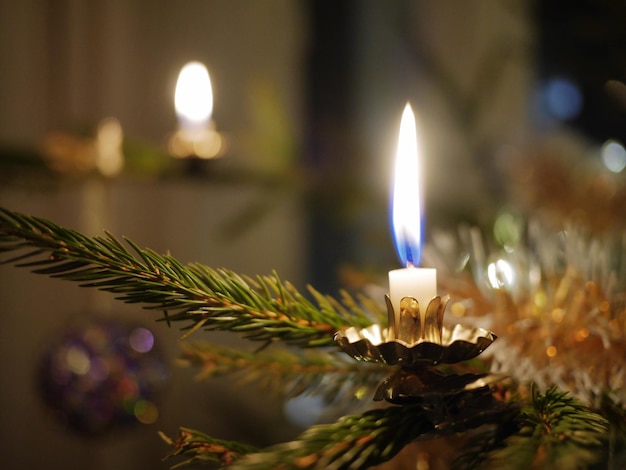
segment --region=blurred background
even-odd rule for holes
[[[465,223],[488,226],[501,210],[512,207],[526,216],[560,203],[585,218],[592,218],[599,206],[575,206],[563,190],[578,184],[606,209],[594,227],[621,225],[624,205],[616,198],[623,184],[626,90],[626,5],[616,1],[512,1],[394,0],[390,1],[186,0],[177,2],[130,0],[0,0],[0,205],[98,236],[106,230],[162,253],[169,251],[182,262],[198,262],[251,275],[276,272],[302,289],[308,282],[324,293],[385,284],[386,271],[398,265],[389,232],[388,197],[400,115],[407,100],[415,109],[424,168],[427,234]],[[181,332],[153,322],[161,314],[117,303],[109,296],[5,266],[0,271],[0,428],[3,468],[167,468],[171,463],[160,461],[168,447],[157,438],[158,429],[175,436],[178,426],[192,427],[219,437],[265,445],[292,438],[300,429],[278,399],[259,399],[258,391],[231,387],[227,381],[193,382],[194,372],[174,366]],[[57,377],[54,393],[43,385],[51,371],[40,367],[61,351],[83,351],[81,327],[110,343],[120,334],[118,327],[130,333],[150,330],[152,362],[146,366],[132,362],[138,351],[121,351],[116,358],[93,357],[142,370],[152,379],[128,387],[152,412],[133,411],[138,425],[128,426],[121,417],[112,419],[110,429],[85,425],[101,418],[85,408],[75,422],[64,416],[71,393]],[[222,148],[208,159],[199,150],[178,153],[171,142],[189,123],[175,111],[174,96],[179,71],[189,61],[201,61],[209,70],[213,100],[212,112],[202,123],[205,139],[221,136]],[[209,339],[234,344],[232,337],[214,334]],[[79,354],[68,367],[80,368],[83,357]],[[54,413],[45,401],[57,403]]]

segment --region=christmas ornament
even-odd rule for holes
[[[139,423],[148,424],[154,423],[158,417],[157,397],[166,382],[167,371],[156,349],[152,332],[144,327],[116,321],[111,319],[97,319],[87,323],[71,325],[61,332],[41,357],[38,374],[39,389],[43,400],[57,418],[73,431],[84,436],[98,436],[117,429],[130,427]]]

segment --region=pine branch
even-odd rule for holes
[[[602,394],[599,398],[599,411],[603,416],[607,418],[609,428],[605,451],[605,455],[603,461],[607,462],[607,468],[611,469],[626,468],[626,409],[623,404],[619,403],[615,399],[614,393],[610,391]]]
[[[480,430],[468,437],[461,454],[454,462],[453,467],[456,470],[474,470],[484,468],[498,468],[495,466],[491,467],[490,462],[492,458],[500,449],[504,448],[506,439],[519,431],[518,420],[506,420]],[[497,460],[494,456],[492,460]]]
[[[237,470],[304,469],[359,470],[390,460],[407,444],[418,439],[428,439],[458,433],[489,423],[501,422],[510,418],[511,408],[493,397],[490,390],[486,388],[447,396],[434,396],[414,404],[374,409],[361,414],[344,416],[334,423],[313,426],[306,430],[294,441],[280,444],[241,456],[228,467]],[[195,435],[191,443],[184,436],[171,442],[174,447],[173,455],[190,455],[195,459],[199,458],[202,446]],[[212,440],[208,437],[208,448]]]
[[[243,455],[257,451],[257,448],[236,442],[216,439],[198,431],[187,428],[180,428],[178,438],[174,441],[161,432],[159,433],[162,439],[172,447],[172,451],[164,458],[170,458],[183,453],[188,459],[172,467],[177,468],[194,463],[219,463],[221,467],[229,465],[239,458]]]
[[[348,326],[366,327],[373,322],[347,293],[341,302],[309,288],[315,304],[306,298],[288,283],[283,283],[277,275],[247,278],[225,269],[215,270],[198,263],[184,265],[170,255],[162,255],[148,249],[142,249],[130,240],[124,239],[130,249],[108,233],[103,237],[88,237],[74,230],[64,228],[45,219],[25,215],[0,208],[0,253],[16,252],[15,256],[4,259],[0,263],[32,268],[35,273],[77,282],[83,287],[95,288],[116,294],[116,298],[124,302],[145,304],[145,308],[163,310],[166,322],[187,322],[185,328],[192,332],[200,328],[225,330],[239,332],[249,339],[267,342],[277,340],[301,347],[325,346],[334,344],[332,336],[338,329]]]
[[[373,390],[382,380],[389,369],[383,367],[344,360],[345,355],[339,355],[318,349],[311,351],[307,350],[292,351],[284,348],[254,352],[220,346],[208,343],[182,344],[181,364],[201,369],[196,377],[201,380],[230,374],[238,378],[241,384],[251,384],[262,389],[278,392],[288,397],[293,397],[303,393],[322,394],[326,399],[335,403],[341,402],[342,398],[351,399],[355,396],[364,396],[368,390]]]
[[[392,407],[372,410],[360,415],[351,415],[340,418],[336,423],[314,426],[308,429],[295,441],[274,446],[259,452],[248,454],[234,461],[229,467],[235,470],[272,470],[292,468],[297,469],[326,469],[330,470],[349,469],[362,469],[389,460],[407,444],[434,429],[433,423],[427,419],[419,406]],[[191,455],[193,459],[201,458],[202,452],[203,437],[200,433],[190,434],[188,430],[184,430],[176,441],[168,440],[175,447],[171,455]],[[213,440],[205,436],[206,444],[209,448]]]
[[[479,468],[552,469],[586,468],[598,460],[607,432],[607,421],[601,416],[591,410],[578,400],[552,387],[543,394],[532,388],[531,402],[523,407],[517,419],[517,431],[503,439],[493,435],[487,459]],[[474,464],[462,468],[477,468]]]

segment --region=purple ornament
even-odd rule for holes
[[[106,318],[94,320],[83,324],[71,325],[64,330],[42,356],[38,373],[38,379],[41,396],[54,415],[70,429],[84,436],[99,436],[110,431],[133,426],[139,423],[152,424],[158,419],[157,398],[167,379],[168,373],[155,347],[155,339],[151,331],[144,327]]]

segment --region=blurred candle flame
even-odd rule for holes
[[[175,93],[175,107],[179,120],[180,125],[183,130],[193,131],[205,128],[209,122],[213,111],[213,96],[210,78],[207,69],[204,64],[196,61],[187,63],[181,70],[176,86]]]
[[[392,220],[394,240],[397,253],[403,265],[407,267],[420,265],[422,246],[422,232],[423,228],[421,211],[422,201],[420,183],[421,176],[419,161],[415,117],[410,105],[407,103],[402,114],[396,158],[393,198]]]

